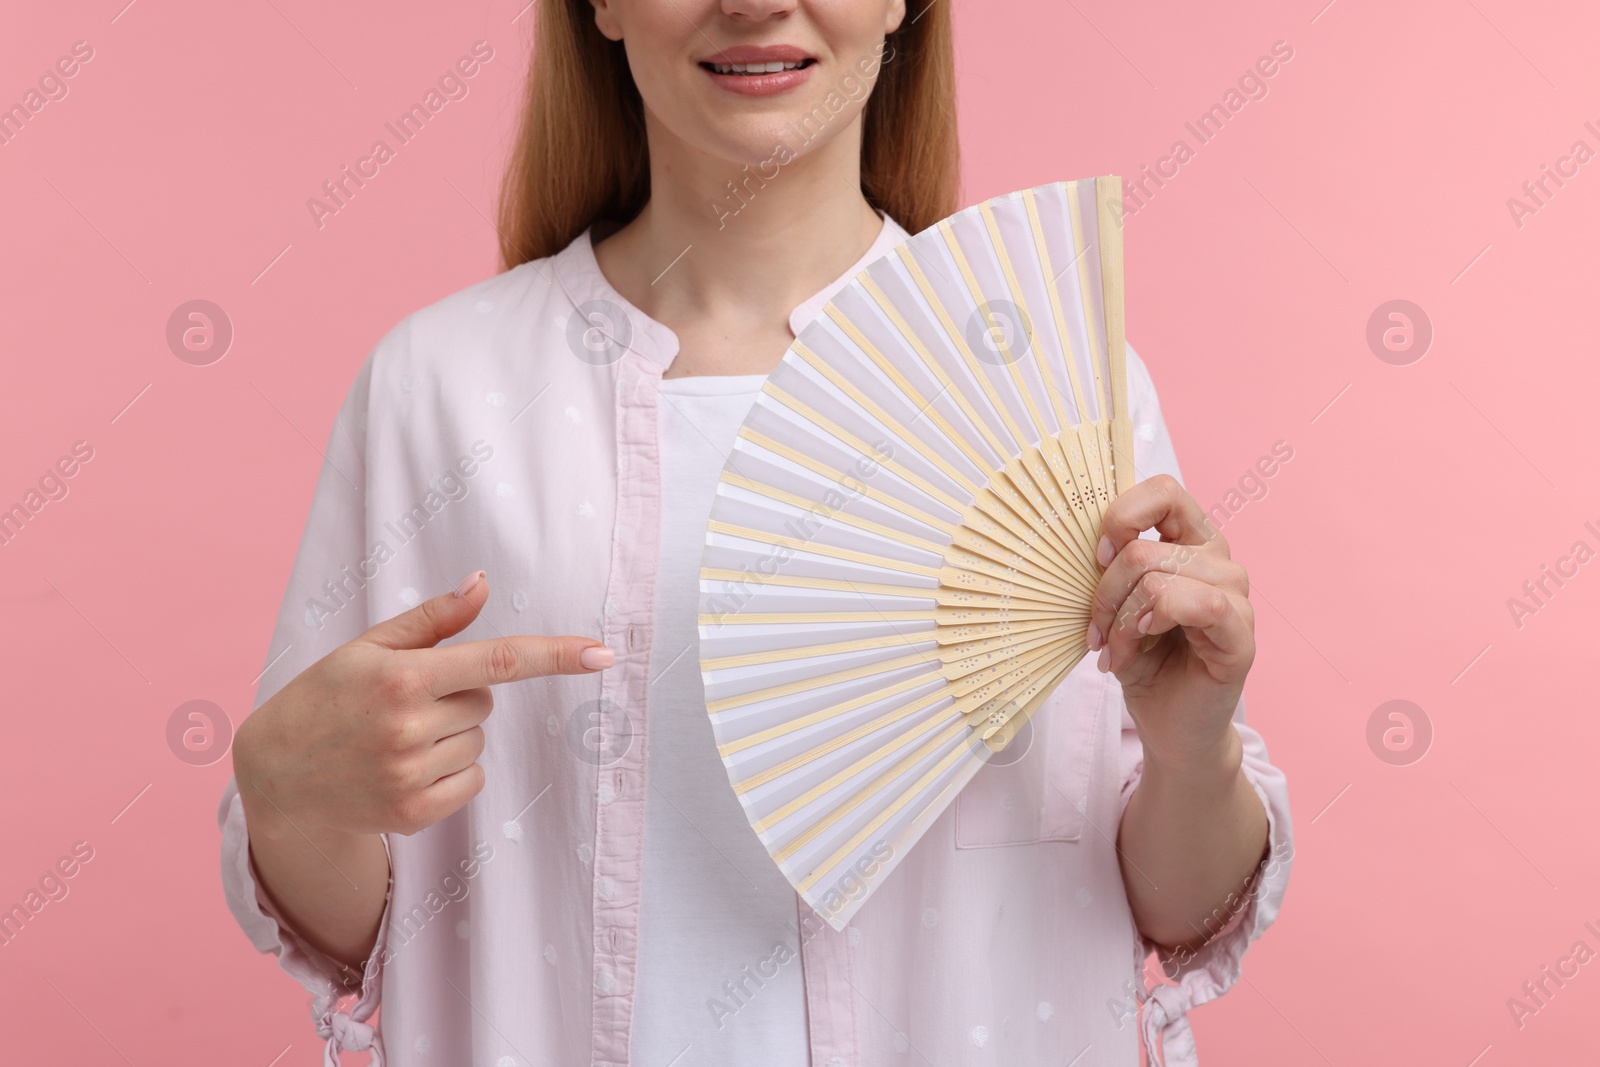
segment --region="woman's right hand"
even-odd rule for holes
[[[309,667],[248,716],[239,729],[233,747],[235,774],[252,838],[336,834],[417,833],[463,807],[484,785],[484,770],[475,762],[485,747],[482,725],[494,706],[489,686],[553,674],[589,674],[612,665],[614,654],[601,643],[582,637],[513,636],[435,647],[473,622],[488,597],[488,583],[478,570],[452,591],[374,626]]]

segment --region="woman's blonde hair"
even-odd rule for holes
[[[649,198],[649,171],[642,101],[631,76],[623,44],[608,40],[596,27],[590,0],[543,0],[538,4],[534,51],[519,128],[501,188],[498,208],[502,269],[557,253],[597,220],[631,221]],[[899,30],[887,38],[879,73],[864,114],[861,185],[866,200],[914,234],[956,211],[959,181],[950,3],[932,0],[918,11],[909,11]]]

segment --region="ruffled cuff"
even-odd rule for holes
[[[281,968],[311,993],[311,1014],[318,1035],[326,1040],[324,1067],[339,1067],[339,1051],[370,1051],[370,1064],[381,1067],[383,1061],[382,1039],[370,1021],[381,999],[381,966],[386,957],[385,946],[393,884],[391,876],[378,938],[361,971],[333,959],[310,944],[288,925],[259,885],[249,847],[248,831],[235,780],[230,779],[218,808],[218,822],[221,833],[221,865],[226,904],[257,951],[275,953]],[[354,995],[354,1003],[340,1009],[340,1002]],[[386,834],[382,838],[387,853],[389,844]]]
[[[1247,756],[1242,770],[1263,804],[1268,822],[1268,842],[1264,855],[1243,892],[1231,896],[1205,925],[1209,938],[1199,949],[1171,952],[1141,936],[1139,950],[1140,1028],[1150,1067],[1198,1067],[1197,1050],[1186,1012],[1222,995],[1238,981],[1242,959],[1251,942],[1268,928],[1277,917],[1285,891],[1293,856],[1292,835],[1282,774],[1267,763],[1256,764]],[[1168,984],[1146,985],[1142,963],[1154,951]],[[1124,806],[1138,780],[1137,771],[1123,793]]]

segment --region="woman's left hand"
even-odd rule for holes
[[[1116,673],[1147,755],[1170,767],[1204,767],[1229,758],[1237,741],[1230,723],[1254,656],[1253,616],[1245,568],[1231,559],[1225,539],[1211,526],[1198,504],[1171,475],[1159,475],[1139,483],[1113,501],[1104,517],[1097,558],[1105,569],[1093,598],[1088,634],[1090,653],[1099,652],[1098,667]],[[1146,635],[1164,635],[1146,652],[1138,649]],[[1138,533],[1153,527],[1160,533],[1160,542],[1141,539]]]

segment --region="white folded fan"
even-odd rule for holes
[[[718,751],[753,828],[800,896],[840,930],[978,770],[1008,744],[1085,652],[1090,597],[1101,572],[1095,557],[1105,507],[1133,483],[1133,454],[1126,395],[1120,179],[1103,177],[1024,190],[967,208],[921,233],[856,276],[797,337],[761,391],[722,474],[709,524],[701,574],[700,664]]]

